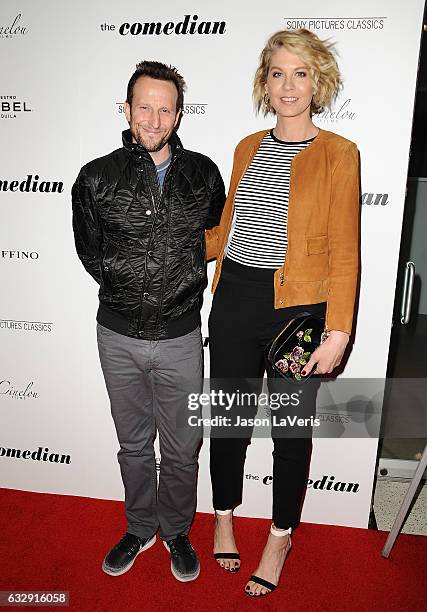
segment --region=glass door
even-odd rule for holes
[[[387,377],[395,379],[425,379],[427,387],[427,42],[427,28],[424,24],[412,135],[408,182],[402,231],[398,276],[396,289],[392,331],[390,344]],[[418,438],[383,438],[380,446],[378,475],[400,478],[412,478],[426,443],[426,432],[420,431]],[[427,413],[427,392],[424,406]],[[427,23],[425,11],[423,24]]]

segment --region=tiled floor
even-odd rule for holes
[[[384,479],[378,479],[374,497],[374,511],[377,524],[379,530],[385,530],[389,531],[393,523],[398,512],[403,499],[409,486],[409,481]],[[423,535],[427,535],[427,483],[418,490],[418,496],[403,526],[402,532]]]

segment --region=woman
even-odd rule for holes
[[[312,355],[302,372],[305,377],[314,367],[319,374],[330,373],[341,361],[351,333],[358,271],[359,177],[357,146],[349,140],[315,126],[311,117],[330,106],[341,86],[341,79],[331,45],[307,30],[279,31],[269,39],[261,54],[254,82],[254,97],[257,110],[276,115],[276,127],[248,136],[236,148],[229,194],[219,226],[206,233],[207,257],[217,259],[213,288],[214,298],[209,322],[211,379],[228,379],[236,388],[237,380],[262,378],[265,370],[264,353],[266,346],[291,317],[313,314],[325,317],[326,340]],[[285,559],[291,545],[290,533],[298,525],[311,455],[311,429],[309,437],[281,438],[273,434],[273,522],[257,568],[244,589],[251,596],[266,595],[277,586]],[[241,503],[244,463],[251,432],[237,438],[211,438],[211,471],[215,517],[214,554],[219,564],[226,570],[235,571],[240,568],[240,558],[233,535],[232,510]]]

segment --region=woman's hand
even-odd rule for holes
[[[324,374],[331,373],[341,362],[344,352],[349,340],[349,335],[345,332],[335,330],[331,330],[327,339],[315,350],[302,372],[302,376],[307,376],[316,365],[316,374]]]

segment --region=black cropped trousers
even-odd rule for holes
[[[308,314],[325,315],[325,304],[305,305],[274,310],[273,270],[245,266],[225,258],[209,318],[209,335],[211,388],[230,393],[260,393],[266,368],[265,349],[270,342],[291,318]],[[272,518],[276,527],[284,529],[295,528],[298,524],[305,494],[312,449],[312,427],[285,427],[272,425],[269,433],[273,441],[273,480],[272,485],[273,501]],[[213,494],[213,505],[216,510],[232,509],[241,503],[246,453],[251,441],[253,427],[249,425],[240,427],[211,428],[210,453],[210,466]],[[315,416],[318,385],[313,379],[300,386],[273,378],[267,367],[268,387],[271,398],[273,393],[301,393],[302,399],[298,406],[281,406],[270,413],[279,422],[287,416],[309,419]],[[249,401],[226,410],[222,407],[212,408],[212,416],[219,415],[232,419],[234,424],[238,418],[254,418],[258,407]]]

